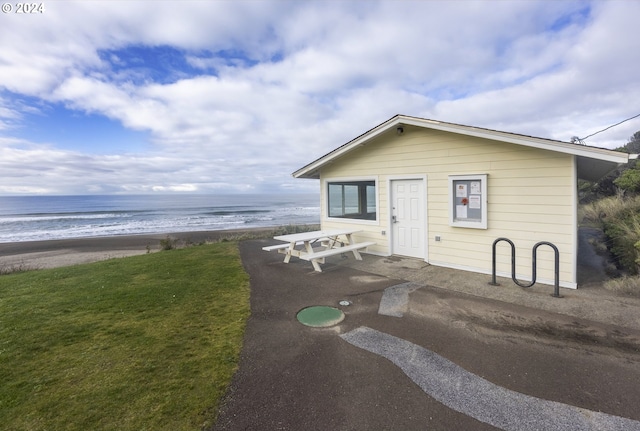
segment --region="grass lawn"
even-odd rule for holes
[[[69,267],[4,275],[0,279],[0,427],[7,430],[199,430],[214,424],[220,400],[236,368],[249,309],[249,281],[243,269],[235,241],[218,243]]]

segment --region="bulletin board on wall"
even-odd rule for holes
[[[486,217],[487,213],[486,209],[487,201],[487,174],[480,175],[464,175],[450,176],[450,222],[451,226],[478,228],[486,229],[487,222]]]
[[[454,219],[464,221],[481,221],[482,217],[482,202],[481,181],[467,180],[454,180],[455,195],[454,200]]]

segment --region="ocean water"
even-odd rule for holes
[[[320,197],[314,194],[256,195],[237,195],[134,195],[52,196],[0,197],[0,243],[90,237],[233,229],[320,223]]]

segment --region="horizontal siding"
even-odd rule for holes
[[[572,156],[523,146],[464,136],[445,132],[407,127],[404,135],[384,134],[370,141],[366,145],[325,166],[321,171],[321,178],[377,176],[378,182],[379,206],[379,219],[374,225],[368,224],[356,225],[364,231],[357,236],[359,240],[375,241],[378,245],[372,249],[376,254],[390,254],[389,236],[381,233],[390,229],[387,184],[392,177],[427,176],[428,261],[475,269],[485,272],[491,270],[491,245],[497,237],[508,237],[516,243],[518,260],[517,272],[528,277],[531,272],[531,248],[537,241],[550,241],[560,249],[561,280],[569,284],[574,283],[573,255],[576,248],[575,240],[574,163]],[[449,226],[449,175],[488,174],[488,230],[468,229]],[[547,246],[539,248],[539,278],[553,279],[553,255]],[[498,266],[504,266],[503,271],[510,271],[510,250],[507,244],[501,244],[498,249]],[[323,219],[323,227],[341,227],[348,224]],[[433,239],[438,235],[442,240],[438,242]]]

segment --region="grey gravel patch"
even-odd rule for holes
[[[396,365],[427,394],[452,409],[483,422],[506,431],[550,430],[577,431],[625,431],[640,430],[640,422],[637,421],[530,396],[501,387],[467,371],[441,356],[429,350],[394,336],[365,327],[361,327],[347,333],[340,335],[344,340],[355,346],[384,357]]]
[[[407,282],[386,288],[380,303],[378,313],[382,315],[397,317],[403,317],[404,313],[408,311],[409,298],[409,294],[424,286],[413,282]]]

